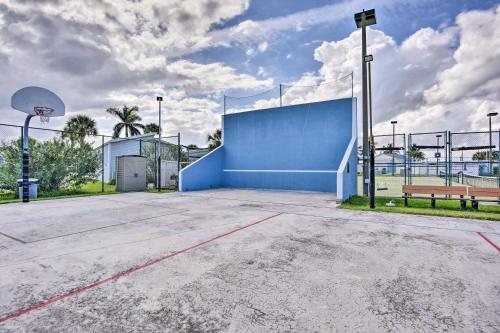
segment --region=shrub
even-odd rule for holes
[[[39,179],[39,190],[45,192],[56,191],[63,187],[78,187],[86,183],[97,179],[99,172],[99,154],[88,144],[84,142],[78,145],[70,144],[67,140],[58,137],[51,140],[43,142],[39,142],[34,139],[30,138],[29,142],[30,156],[30,177]],[[0,188],[15,190],[17,186],[16,181],[22,177],[21,169],[22,151],[22,140],[18,139],[7,143],[3,142],[0,146],[0,151],[4,157],[4,162],[0,167]]]

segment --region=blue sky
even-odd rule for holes
[[[418,131],[424,128],[457,130],[484,129],[484,113],[499,108],[500,98],[500,11],[497,1],[377,0],[324,1],[320,0],[145,0],[141,2],[88,0],[42,1],[0,0],[0,67],[4,80],[0,81],[0,108],[6,110],[3,122],[20,123],[23,116],[10,110],[8,103],[11,93],[24,86],[33,85],[44,86],[58,93],[67,105],[67,117],[53,120],[50,127],[61,127],[72,114],[86,114],[96,119],[101,133],[110,133],[115,120],[104,112],[105,108],[128,104],[139,105],[144,123],[156,121],[156,95],[164,95],[166,113],[164,127],[167,133],[183,132],[186,143],[205,144],[206,135],[219,126],[223,94],[239,96],[261,92],[283,83],[301,85],[326,84],[354,71],[354,95],[360,96],[360,37],[353,21],[354,11],[376,8],[378,22],[368,33],[369,49],[374,55],[374,102],[375,130],[380,134],[389,130],[388,121],[398,119],[401,131]],[[346,90],[340,85],[306,89],[290,89],[285,98],[290,103],[309,102],[313,100],[345,97]],[[268,107],[276,104],[276,90],[251,102],[253,107]]]
[[[351,15],[337,22],[327,23],[304,29],[303,31],[285,31],[268,42],[268,51],[249,58],[245,53],[247,49],[241,45],[229,48],[225,47],[216,47],[189,55],[187,58],[197,62],[206,63],[221,61],[231,66],[238,68],[243,72],[253,74],[258,72],[259,67],[263,68],[272,76],[276,83],[281,82],[285,83],[297,80],[305,72],[316,71],[322,66],[310,56],[322,41],[340,40],[348,36],[356,28]],[[376,1],[371,1],[372,5],[365,9],[376,8],[378,21],[375,28],[383,31],[399,43],[421,28],[428,27],[435,29],[451,24],[459,13],[474,9],[490,9],[498,2],[493,0],[466,1],[462,0],[452,1],[416,0],[408,3],[396,4],[389,6],[376,7]],[[288,15],[341,2],[317,0],[305,1],[275,0],[253,0],[247,11],[221,24],[216,25],[211,29],[229,28],[247,20],[260,21]],[[244,92],[236,91],[235,95],[244,95]],[[288,54],[292,56],[287,59]]]

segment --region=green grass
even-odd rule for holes
[[[459,201],[436,200],[436,208],[431,208],[431,204],[430,200],[418,199],[409,199],[409,207],[404,207],[404,198],[376,197],[376,209],[369,209],[369,197],[354,196],[339,206],[345,209],[399,213],[450,217],[469,218],[491,220],[500,220],[500,205],[483,204],[479,203],[479,210],[473,210],[470,206],[470,201],[466,202],[468,206],[466,210],[461,210]],[[392,200],[397,205],[394,207],[388,207],[385,204]]]
[[[88,196],[111,194],[115,193],[115,185],[104,184],[104,192],[102,192],[102,183],[98,181],[99,182],[90,182],[80,187],[74,188],[65,188],[58,191],[46,192],[38,192],[38,198],[33,200],[39,200],[58,199],[75,197]],[[9,191],[7,192],[0,192],[0,204],[11,203],[16,202],[20,202],[17,192]]]

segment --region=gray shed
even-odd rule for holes
[[[133,155],[126,156],[121,156],[117,157],[116,186],[116,191],[120,192],[135,191],[141,191],[145,190],[147,186],[146,181],[146,158],[141,156]]]

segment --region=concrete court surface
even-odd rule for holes
[[[136,193],[0,205],[0,332],[445,332],[499,332],[500,326],[500,253],[495,247],[500,243],[500,226],[497,222],[351,211],[336,208],[335,198],[329,194],[298,192],[224,189],[205,191],[162,194]]]

